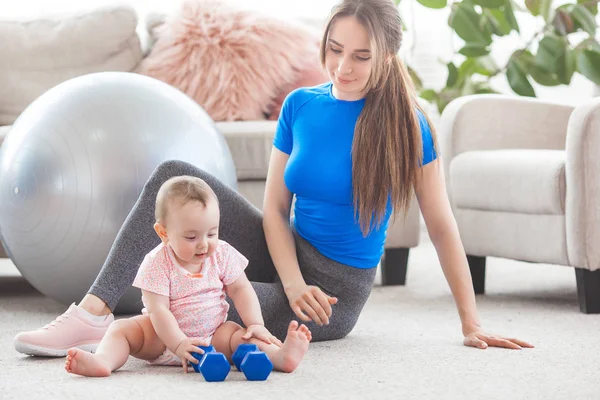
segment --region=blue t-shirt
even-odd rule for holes
[[[355,125],[364,105],[365,99],[354,101],[337,100],[333,95],[330,82],[314,87],[297,89],[288,95],[283,104],[273,143],[276,148],[290,156],[285,168],[284,177],[286,186],[296,197],[293,222],[299,235],[307,240],[322,254],[340,263],[359,268],[371,268],[377,265],[383,253],[387,227],[392,210],[390,202],[382,223],[378,229],[372,229],[367,237],[363,237],[354,209],[352,187],[352,147]],[[430,129],[424,116],[418,112],[423,142],[423,166],[436,158]]]

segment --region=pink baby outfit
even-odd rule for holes
[[[150,292],[169,297],[170,301],[170,309],[178,323],[180,328],[186,336],[206,339],[211,337],[219,326],[226,321],[229,308],[226,298],[225,287],[233,283],[244,271],[248,264],[248,260],[234,248],[225,241],[220,240],[214,254],[203,262],[202,268],[199,274],[193,274],[184,269],[177,261],[171,247],[162,243],[145,256],[132,285]],[[169,350],[152,364],[182,364]]]

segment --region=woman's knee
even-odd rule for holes
[[[207,182],[213,189],[220,184],[217,178],[200,168],[187,162],[178,160],[168,160],[159,164],[155,169],[150,177],[149,181],[156,182],[161,184],[173,177],[186,175],[200,178]]]
[[[178,160],[168,160],[159,164],[155,169],[150,179],[153,180],[158,180],[163,182],[174,176],[178,176],[187,174],[189,170],[194,167],[192,165],[186,162]]]
[[[316,326],[312,330],[313,342],[336,340],[342,339],[349,335],[356,325],[358,318],[356,315],[349,315],[346,313],[337,313],[334,311],[329,325],[321,326]]]
[[[312,342],[316,342],[336,340],[342,339],[346,337],[352,330],[352,328],[348,329],[339,329],[336,328],[324,330],[316,329],[312,331]]]

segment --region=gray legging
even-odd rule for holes
[[[159,166],[146,183],[138,200],[129,214],[118,234],[103,267],[89,292],[103,300],[113,310],[120,298],[131,285],[136,275],[139,266],[147,253],[159,244],[159,239],[153,230],[156,195],[162,183],[174,176],[188,175],[199,177],[209,184],[218,197],[221,211],[220,238],[228,242],[250,260],[246,272],[258,296],[267,329],[278,338],[285,338],[288,324],[293,319],[298,320],[290,307],[268,250],[262,226],[262,213],[238,193],[211,175],[187,163],[176,161],[168,161]],[[324,256],[294,231],[298,260],[302,274],[307,284],[317,286],[330,295],[338,298],[338,303],[333,308],[330,324],[321,327],[311,322],[306,325],[311,329],[314,341],[332,340],[344,337],[352,330],[369,295],[376,272],[375,268],[361,269],[341,264]],[[231,302],[229,319],[241,324],[241,320]]]

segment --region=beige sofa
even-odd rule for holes
[[[10,126],[22,111],[36,98],[50,88],[70,78],[88,73],[103,71],[133,71],[149,49],[151,39],[145,27],[138,23],[138,17],[133,9],[120,6],[113,6],[66,16],[56,16],[30,21],[0,21],[0,36],[8,45],[4,51],[6,56],[0,59],[0,143],[10,131]],[[217,122],[216,126],[224,136],[230,148],[237,171],[238,190],[260,209],[262,205],[268,163],[276,122],[263,120],[259,121]],[[400,219],[389,226],[382,268],[382,283],[387,284],[404,284],[409,250],[419,244],[419,212],[415,200],[405,220]],[[148,24],[149,28],[155,23],[156,15],[154,21]]]
[[[600,313],[600,160],[597,153],[600,148],[600,98],[592,99],[577,108],[549,103],[535,99],[509,97],[498,95],[477,95],[458,99],[450,104],[443,112],[440,123],[440,142],[447,178],[447,186],[463,243],[467,253],[476,293],[484,293],[485,257],[490,256],[539,263],[555,264],[574,267],[580,308],[583,313]]]

